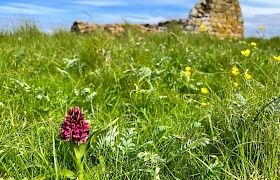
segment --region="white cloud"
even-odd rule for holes
[[[273,36],[279,36],[280,28],[280,23],[278,19],[280,19],[280,13],[278,14],[259,15],[249,18],[245,18],[245,22],[244,24],[247,36],[255,36],[257,35],[256,31],[258,30],[260,25],[264,26],[266,30],[266,35],[270,37]]]
[[[244,17],[255,17],[253,16],[264,14],[262,15],[275,14],[280,12],[280,6],[278,7],[273,7],[269,8],[263,7],[256,7],[244,5],[241,5],[242,12]]]
[[[104,1],[98,0],[93,1],[85,0],[83,1],[72,1],[73,4],[85,5],[98,6],[123,6],[132,5],[130,6],[143,5],[147,6],[152,5],[150,6],[159,5],[157,6],[168,5],[187,6],[193,4],[194,6],[194,3],[192,3],[187,0],[148,0],[135,0],[130,2],[125,0],[114,0],[116,1],[108,0]]]
[[[129,5],[126,2],[122,1],[103,1],[99,0],[101,1],[74,1],[71,3],[82,5],[86,5],[97,6],[101,7],[102,6],[124,6]]]
[[[127,22],[133,24],[142,24],[146,23],[155,24],[159,23],[160,21],[164,21],[169,19],[171,19],[163,16],[157,16],[147,15],[149,14],[142,15],[130,13],[122,13],[124,14],[119,13],[115,14],[101,13],[94,13],[93,18],[88,21],[99,23],[101,24],[114,23],[123,23]],[[76,16],[76,19],[85,19],[84,17],[88,16],[84,14],[80,14],[79,16]]]
[[[271,7],[280,6],[280,1],[278,0],[246,0],[246,3],[251,3],[253,5],[257,3],[265,5],[269,7]],[[239,1],[242,3],[243,3],[243,0]],[[245,3],[245,0],[244,1]]]
[[[149,0],[143,0],[139,1],[140,0],[136,1],[133,1],[137,4],[155,5],[174,5],[187,6],[193,4],[194,7],[195,4],[187,0],[151,0],[153,1]]]
[[[278,0],[268,0],[264,1],[260,0],[247,0],[245,5],[241,0],[241,8],[243,13],[244,23],[245,35],[248,36],[258,36],[257,32],[256,32],[259,28],[260,24],[261,25],[265,26],[266,30],[266,35],[269,37],[275,36],[279,36],[280,28],[280,1]]]
[[[27,14],[34,15],[51,14],[65,12],[67,11],[65,10],[60,9],[45,7],[46,6],[41,6],[24,3],[8,3],[4,5],[1,5],[0,8],[1,13],[14,14]]]
[[[136,16],[125,16],[124,18],[128,23],[135,24],[145,24],[143,23],[155,24],[159,23],[159,22],[167,20],[167,18],[162,16],[138,16],[140,17]]]

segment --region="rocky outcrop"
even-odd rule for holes
[[[240,5],[238,0],[199,0],[196,4],[194,8],[190,11],[188,19],[183,19],[167,21],[158,23],[157,25],[153,24],[144,24],[132,25],[132,27],[142,32],[161,32],[165,31],[172,25],[179,25],[184,32],[202,33],[207,33],[215,35],[221,38],[230,37],[236,37],[240,38],[244,37],[243,19],[241,10]],[[98,29],[101,29],[113,34],[121,34],[125,32],[125,24],[107,24],[102,26],[95,23],[89,23],[82,21],[75,21],[71,27],[71,31],[82,33],[87,32]]]

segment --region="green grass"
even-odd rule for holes
[[[66,114],[71,107],[80,106],[91,125],[91,131],[103,126],[116,118],[120,118],[118,124],[101,135],[95,145],[89,149],[86,167],[86,179],[278,179],[280,175],[280,123],[280,92],[279,87],[280,63],[272,57],[280,55],[280,38],[265,39],[257,38],[249,38],[241,40],[221,40],[205,35],[183,34],[175,28],[171,32],[144,34],[129,28],[127,34],[115,36],[99,31],[84,35],[61,31],[48,35],[42,33],[34,26],[26,25],[16,29],[13,33],[0,33],[0,130],[0,178],[5,179],[31,179],[35,178],[60,179],[59,171],[66,168],[75,169],[67,142],[60,141],[59,134],[60,126]],[[249,57],[242,56],[240,51],[250,48],[251,52]],[[239,75],[234,76],[230,73],[233,66],[239,68]],[[187,77],[184,72],[186,66],[191,67],[191,77]],[[253,79],[247,80],[243,78],[246,68]],[[204,94],[199,91],[204,86],[210,93]],[[257,43],[258,50],[249,45],[253,41]],[[234,81],[239,83],[238,87],[233,86]],[[201,102],[210,103],[204,107]]]

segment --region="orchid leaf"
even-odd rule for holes
[[[71,179],[75,179],[76,177],[75,173],[72,171],[67,169],[64,169],[60,170],[60,176],[61,176]]]
[[[91,146],[93,145],[94,141],[99,135],[105,131],[111,126],[115,124],[118,120],[120,118],[116,118],[116,119],[105,126],[97,130],[90,136],[89,136],[88,140],[90,140],[86,143],[88,143],[87,145],[87,149]]]
[[[84,143],[79,146],[80,156],[82,158],[86,155],[86,151],[87,151],[86,147],[87,147],[85,143]]]
[[[76,161],[78,159],[81,159],[82,158],[79,146],[72,141],[70,141],[72,150],[73,150]]]

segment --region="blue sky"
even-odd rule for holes
[[[50,32],[57,28],[63,28],[70,29],[72,22],[78,19],[100,23],[111,23],[128,21],[130,23],[157,23],[160,21],[171,19],[187,18],[190,10],[198,0],[114,0],[43,0],[1,0],[0,5],[0,9],[1,27],[10,27],[25,19],[35,21],[42,30]],[[280,0],[240,0],[244,20],[245,32],[246,36],[257,36],[258,27],[261,25],[265,26],[267,36],[280,36]]]

